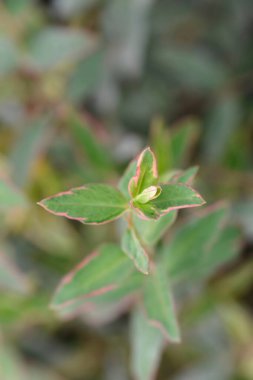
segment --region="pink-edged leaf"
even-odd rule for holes
[[[134,198],[141,193],[147,188],[157,184],[158,180],[157,166],[156,159],[153,153],[149,147],[143,150],[138,159],[136,172],[134,177],[132,177],[129,183],[129,192],[132,198]]]
[[[169,341],[180,342],[180,333],[176,317],[174,304],[173,303],[173,298],[169,288],[169,285],[167,279],[166,272],[162,265],[157,265],[159,266],[155,267],[151,275],[147,277],[145,282],[144,289],[144,304],[147,315],[148,320],[154,327],[158,328]]]
[[[141,272],[145,274],[149,274],[149,258],[147,253],[141,243],[136,233],[133,229],[128,228],[125,232],[122,239],[122,249],[127,255],[134,263],[137,269]]]
[[[38,203],[41,206],[48,211],[56,215],[62,216],[79,221],[86,224],[98,224],[107,222],[117,218],[127,210],[127,202],[123,195],[116,189],[106,184],[89,184],[82,187],[72,189],[68,191],[60,193],[45,199]]]
[[[132,263],[117,245],[112,244],[108,244],[102,246],[94,253],[85,258],[81,263],[63,278],[53,298],[52,303],[52,308],[64,307],[75,299],[95,297],[115,289],[120,286],[121,282],[125,280],[129,276],[133,269]]]
[[[131,370],[135,380],[152,380],[156,378],[156,374],[165,344],[165,340],[162,334],[159,330],[155,328],[149,323],[142,310],[134,309],[131,315],[130,333],[131,341]]]
[[[131,203],[131,205],[139,216],[143,219],[153,219],[157,220],[162,216],[173,210],[184,208],[187,208],[201,206],[206,203],[201,196],[195,190],[188,186],[184,184],[174,184],[160,184],[161,191],[159,196],[145,204],[142,204],[133,200]]]
[[[160,213],[162,215],[176,209],[194,207],[201,206],[206,203],[200,194],[190,187],[184,184],[162,184],[161,187],[162,191],[158,198],[150,201],[149,204],[157,209]]]

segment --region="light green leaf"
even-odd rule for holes
[[[47,116],[43,116],[33,120],[26,130],[21,133],[15,144],[10,158],[13,169],[13,179],[18,185],[23,186],[27,183],[28,179],[31,174],[33,166],[41,152],[47,142],[50,135],[49,126],[51,121],[51,117]]]
[[[167,128],[163,120],[164,119],[156,118],[152,124],[151,129],[151,146],[154,152],[157,159],[158,172],[160,176],[167,172],[171,168],[173,164],[171,146],[171,138],[169,128]]]
[[[12,291],[24,294],[28,293],[30,288],[30,284],[24,273],[22,273],[20,269],[16,266],[16,263],[12,259],[9,252],[0,251],[0,288],[6,289]]]
[[[141,204],[145,204],[149,202],[151,200],[155,199],[160,196],[161,191],[161,187],[159,186],[150,186],[142,191],[139,195],[136,196],[134,201],[139,203]]]
[[[18,52],[16,47],[13,41],[12,41],[6,36],[2,36],[1,34],[0,39],[0,76],[8,74],[15,70],[18,64]]]
[[[191,185],[198,171],[199,167],[198,166],[194,166],[186,170],[176,174],[171,178],[171,182],[182,183],[186,184]]]
[[[223,241],[222,234],[227,232],[223,232],[223,227],[227,218],[227,207],[223,205],[221,206],[217,206],[210,212],[194,220],[187,223],[180,229],[176,233],[169,245],[165,246],[162,251],[163,255],[164,265],[167,269],[171,279],[175,281],[186,279],[196,279],[202,274],[209,272],[218,259],[222,263],[226,253],[219,248]]]
[[[92,94],[97,88],[101,81],[103,73],[103,52],[98,51],[80,61],[74,71],[69,80],[67,92],[69,97],[72,102],[76,102],[80,103],[88,96]]]
[[[38,70],[44,70],[53,69],[59,65],[68,63],[82,57],[85,53],[89,53],[94,46],[94,42],[89,35],[74,29],[73,30],[62,27],[49,27],[51,28],[44,29],[34,37],[30,44],[30,52],[29,50],[31,64]]]
[[[122,248],[123,250],[127,255],[134,263],[137,269],[141,272],[145,274],[149,274],[149,260],[148,255],[145,250],[142,246],[134,230],[129,228],[128,228],[124,234],[122,240]]]
[[[158,176],[155,156],[154,155],[150,148],[145,148],[147,149],[143,150],[138,159],[136,173],[134,177],[130,180],[129,185],[129,189],[130,195],[134,198],[141,193],[147,188],[151,186],[156,185],[158,180]]]
[[[10,184],[0,178],[0,210],[6,210],[11,208],[20,207],[24,207],[27,203],[27,202],[24,196],[19,190],[15,188]]]
[[[41,206],[48,211],[56,215],[62,216],[79,221],[86,224],[97,224],[107,222],[117,218],[126,211],[127,207],[126,201],[122,194],[117,189],[105,184],[89,184],[82,187],[72,189],[68,191],[60,193],[45,199],[38,203]]]
[[[189,187],[185,185],[181,184],[162,184],[161,187],[162,191],[158,198],[150,201],[149,204],[157,209],[162,214],[166,213],[174,209],[186,208],[191,207],[195,207],[203,205],[205,202],[201,196],[196,191]]]
[[[64,307],[69,303],[81,298],[85,299],[86,298],[95,297],[115,289],[121,285],[131,273],[133,269],[133,265],[118,246],[113,244],[108,244],[102,246],[94,253],[85,258],[77,267],[64,277],[61,282],[53,298],[52,303],[52,308]]]
[[[144,304],[146,311],[148,319],[154,326],[161,330],[165,337],[171,341],[176,342],[180,342],[180,334],[178,324],[176,318],[172,295],[170,292],[169,286],[164,268],[160,265],[153,269],[154,270],[152,274],[146,278],[144,289]]]
[[[141,238],[144,243],[150,246],[154,246],[160,239],[169,227],[173,224],[175,220],[177,215],[177,211],[175,210],[174,210],[163,216],[162,216],[157,220],[144,220],[136,217],[134,218],[135,226]]]
[[[101,170],[112,169],[112,164],[110,156],[103,146],[97,140],[92,132],[91,126],[89,127],[88,123],[85,119],[83,120],[75,114],[71,113],[68,119],[68,125],[77,144],[81,147],[83,152],[89,160],[90,164],[96,167],[97,170]]]
[[[152,327],[150,323],[148,323],[147,319],[140,310],[136,309],[137,310],[133,310],[131,317],[130,331],[131,345],[131,370],[133,375],[136,380],[152,380],[158,368],[159,363],[164,345],[164,338],[159,330]]]
[[[130,179],[135,175],[137,168],[137,162],[138,161],[134,160],[132,161],[131,161],[124,173],[120,180],[119,185],[118,187],[127,199],[130,200],[130,196],[128,187]]]
[[[178,168],[182,167],[185,163],[189,157],[190,152],[197,140],[200,134],[200,126],[197,120],[191,118],[187,118],[182,120],[178,123],[174,129],[172,127],[171,140],[171,147],[173,162],[173,167]]]
[[[92,317],[93,321],[99,324],[115,319],[121,312],[128,308],[130,303],[134,301],[138,291],[140,291],[143,281],[143,275],[136,271],[134,271],[115,288],[110,291],[91,298],[79,298],[71,302],[64,304],[57,310],[57,314],[64,319],[70,319],[80,314],[85,315],[85,319]],[[97,321],[94,321],[95,317]]]

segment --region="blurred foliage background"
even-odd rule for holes
[[[116,241],[121,229],[116,224],[94,228],[52,216],[40,209],[35,203],[46,196],[68,188],[95,181],[116,183],[127,163],[143,146],[147,145],[157,129],[158,120],[163,120],[168,130],[190,118],[197,126],[188,138],[190,149],[180,166],[201,165],[197,186],[209,204],[224,198],[231,204],[231,221],[240,227],[242,235],[240,256],[205,283],[191,289],[193,300],[181,317],[184,337],[182,344],[169,346],[164,353],[157,380],[190,380],[253,380],[253,172],[253,7],[252,0],[170,0],[5,0],[0,3],[0,215],[0,380],[108,380],[132,380],[129,369],[128,313],[105,325],[94,327],[81,317],[73,320],[62,320],[47,308],[51,296],[59,280],[75,263],[105,240]]]

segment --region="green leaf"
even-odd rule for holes
[[[182,167],[188,159],[190,152],[197,140],[199,136],[200,132],[200,126],[197,120],[190,118],[186,118],[181,121],[177,125],[172,131],[171,138],[171,147],[173,162],[173,167],[178,168]]]
[[[88,35],[78,30],[61,27],[51,27],[41,30],[32,40],[30,44],[30,52],[29,50],[31,64],[38,70],[44,70],[53,69],[59,65],[65,63],[73,62],[75,60],[90,52],[94,45],[93,39]]]
[[[213,273],[220,267],[226,263],[233,259],[238,255],[240,251],[241,235],[240,231],[237,227],[229,226],[222,230],[218,239],[209,250],[202,255],[196,264],[194,271],[194,279],[200,279],[209,276]]]
[[[26,206],[27,202],[24,196],[19,190],[15,188],[10,184],[0,178],[0,210],[7,210],[11,208],[19,207],[23,207]]]
[[[164,338],[159,330],[152,327],[150,323],[148,323],[147,319],[140,310],[136,309],[137,310],[133,310],[131,317],[130,331],[131,345],[131,371],[133,375],[136,380],[152,380],[157,370],[164,346]]]
[[[170,180],[171,182],[182,183],[186,184],[191,185],[198,171],[199,167],[198,166],[194,166],[184,171],[178,173],[173,176],[172,177]]]
[[[137,168],[137,162],[138,161],[135,160],[131,161],[124,173],[120,180],[119,185],[120,186],[118,186],[120,190],[127,199],[130,200],[130,196],[128,188],[129,182],[134,175],[135,175]]]
[[[95,53],[90,55],[81,60],[75,69],[72,74],[69,82],[67,91],[69,99],[73,102],[82,102],[85,98],[93,93],[98,87],[102,79],[103,71],[103,51],[96,51]]]
[[[18,65],[18,52],[17,48],[12,40],[10,40],[7,36],[1,35],[0,38],[0,58],[1,56],[0,63],[0,76],[3,76],[13,72],[17,67]]]
[[[41,206],[48,211],[56,215],[62,216],[79,221],[86,224],[97,224],[107,222],[115,219],[125,212],[128,206],[124,197],[118,190],[108,185],[102,184],[89,184],[82,187],[72,189],[68,191],[60,193],[45,199],[38,203]]]
[[[128,228],[124,234],[122,240],[122,248],[123,250],[127,255],[134,263],[137,269],[141,272],[145,274],[149,274],[149,259],[148,255],[145,250],[142,246],[134,230],[129,228]]]
[[[217,255],[222,263],[223,257],[227,253],[221,251],[213,252],[215,244],[219,241],[227,216],[228,211],[226,206],[222,205],[223,206],[218,205],[210,212],[208,212],[196,219],[187,223],[177,231],[169,245],[165,246],[162,251],[163,255],[164,265],[167,269],[171,279],[175,281],[186,279],[194,279],[202,273],[207,273],[212,266],[212,259],[215,263],[215,258]]]
[[[21,133],[15,144],[12,152],[10,160],[13,168],[13,176],[15,183],[21,186],[27,185],[27,182],[32,172],[33,165],[37,160],[46,144],[50,136],[49,125],[51,128],[51,116],[47,116],[39,117],[31,122],[31,123],[27,129]]]
[[[77,267],[64,277],[61,282],[53,298],[52,303],[52,308],[64,307],[68,303],[81,298],[95,297],[115,289],[129,276],[133,269],[133,265],[118,246],[113,244],[108,244],[102,246],[94,253],[85,258]]]
[[[68,302],[57,309],[57,314],[64,319],[70,319],[81,314],[85,317],[85,321],[92,316],[93,322],[100,324],[114,319],[122,312],[129,308],[129,306],[136,298],[137,293],[141,288],[143,281],[143,275],[136,271],[133,271],[129,276],[119,283],[117,287],[108,292],[102,294],[95,297],[82,299],[84,298],[75,299],[73,302]]]
[[[154,246],[160,239],[166,231],[174,222],[177,216],[177,212],[178,211],[174,210],[163,216],[162,216],[157,220],[144,220],[136,217],[134,218],[135,226],[141,238],[144,243],[150,246]]]
[[[202,206],[205,202],[201,196],[196,191],[189,187],[185,185],[181,184],[162,184],[161,187],[162,191],[158,198],[150,201],[149,204],[157,210],[158,210],[160,214],[165,214],[172,210],[176,209],[192,207]]]
[[[83,120],[75,114],[71,113],[70,117],[68,119],[68,125],[77,144],[81,147],[83,152],[87,157],[91,165],[96,167],[97,170],[106,170],[112,169],[112,164],[110,156],[103,146],[99,143],[92,132],[91,128],[86,124],[88,124],[85,119]]]
[[[133,199],[141,193],[147,188],[151,186],[156,185],[158,180],[158,176],[155,156],[154,155],[150,148],[146,148],[140,155],[138,159],[136,173],[134,177],[130,180],[129,185],[129,192]]]
[[[154,270],[152,274],[146,278],[144,289],[144,304],[146,311],[148,319],[154,326],[161,330],[165,337],[167,337],[171,341],[176,342],[180,342],[180,334],[178,324],[176,318],[172,295],[169,290],[169,286],[164,268],[160,265],[153,269]]]
[[[172,158],[171,143],[171,138],[169,129],[166,126],[163,120],[157,117],[152,124],[151,129],[151,146],[155,154],[157,160],[158,172],[160,176],[167,172],[172,166],[173,162]]]

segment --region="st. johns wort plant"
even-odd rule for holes
[[[197,171],[196,166],[184,171],[168,170],[159,175],[155,156],[150,148],[146,148],[137,159],[131,162],[116,188],[107,184],[89,184],[63,192],[42,200],[39,205],[51,213],[88,224],[100,225],[122,217],[124,229],[120,244],[105,243],[81,262],[68,274],[61,281],[53,297],[51,306],[63,317],[82,313],[93,323],[107,320],[108,313],[115,315],[121,311],[131,309],[131,321],[132,371],[136,379],[147,380],[152,378],[158,365],[159,359],[166,342],[180,342],[181,338],[175,310],[180,311],[181,305],[173,300],[171,288],[181,282],[200,280],[208,276],[218,267],[236,254],[235,240],[238,236],[234,228],[226,225],[227,208],[224,204],[208,207],[198,217],[183,224],[170,239],[169,244],[161,244],[161,237],[175,221],[179,209],[202,206],[205,202],[199,193],[191,187]]]

